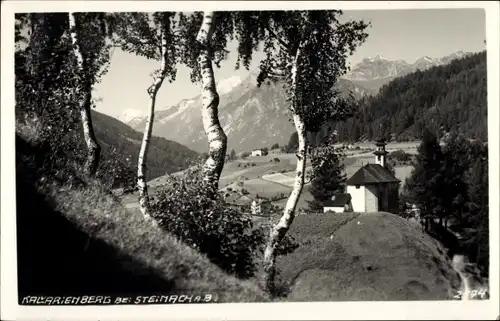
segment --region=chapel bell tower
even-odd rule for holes
[[[380,165],[385,168],[386,166],[386,156],[388,153],[385,148],[386,144],[386,142],[384,138],[379,138],[376,142],[376,151],[372,153],[375,155],[375,163]]]

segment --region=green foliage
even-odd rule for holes
[[[411,176],[407,179],[401,198],[402,202],[416,203],[423,215],[427,215],[431,218],[439,218],[442,226],[447,221],[456,228],[460,229],[465,238],[452,245],[462,250],[487,273],[489,260],[488,253],[488,176],[487,172],[488,162],[488,148],[479,141],[472,142],[457,134],[453,133],[444,139],[444,145],[442,149],[437,143],[436,137],[427,130],[424,134],[424,140],[419,148],[419,153],[416,157],[415,167]],[[438,238],[446,236],[438,234]],[[403,211],[405,206],[401,206]]]
[[[244,159],[250,156],[251,155],[250,152],[244,152],[242,153],[241,154],[241,158]]]
[[[236,153],[234,149],[231,149],[231,151],[229,155],[229,160],[232,161],[236,160],[237,158],[237,157]]]
[[[424,215],[430,215],[434,217],[441,215],[442,207],[442,203],[441,196],[443,192],[443,178],[441,174],[441,170],[443,162],[443,153],[435,135],[430,132],[427,129],[424,133],[423,140],[418,149],[418,153],[415,166],[410,177],[406,179],[405,188],[406,192],[409,193],[408,198],[413,200],[414,203],[418,204],[421,210]]]
[[[75,63],[71,51],[71,40],[67,37],[68,13],[46,13],[42,14],[25,14],[16,16],[18,34],[18,48],[16,52],[16,116],[18,125],[37,129],[37,137],[50,150],[44,157],[44,168],[48,171],[53,169],[63,178],[65,170],[79,169],[85,158],[86,147],[83,140],[83,132],[78,109],[78,80],[74,72]],[[102,148],[102,159],[96,175],[105,185],[112,187],[135,186],[137,156],[142,135],[113,118],[93,111],[92,116],[96,136]],[[186,168],[198,155],[179,144],[161,138],[153,137],[151,143],[148,162],[152,179],[168,172],[175,172]],[[88,71],[96,82],[106,69],[104,64],[106,55],[96,56],[98,48],[106,51],[98,41],[94,44],[85,35],[82,39],[82,44],[90,54],[87,61],[97,64],[95,68]],[[97,12],[95,16],[89,15],[78,16],[81,20],[78,28],[88,28],[103,36],[103,32],[97,29],[103,18]],[[21,30],[32,29],[31,35],[24,40],[21,36]]]
[[[186,171],[185,175],[178,177],[170,177],[170,182],[163,188],[158,190],[151,203],[151,209],[152,215],[164,229],[175,235],[183,242],[207,256],[212,262],[228,272],[242,278],[247,278],[253,276],[256,270],[256,263],[254,259],[263,242],[263,234],[258,230],[254,229],[251,217],[227,206],[223,199],[222,195],[214,194],[203,182],[200,168],[195,167]]]
[[[344,173],[343,155],[331,145],[326,144],[312,149],[311,148],[310,155],[312,170],[309,175],[311,184],[309,191],[314,198],[314,200],[308,202],[310,211],[315,212],[322,212],[324,203],[334,195],[343,192],[344,188],[344,184],[346,177]]]
[[[146,221],[140,213],[126,211],[104,186],[93,180],[82,186],[77,186],[71,181],[46,178],[42,187],[36,174],[46,175],[47,171],[39,171],[45,155],[51,152],[42,146],[36,135],[37,129],[29,126],[20,126],[16,131],[16,243],[18,255],[17,272],[19,280],[17,289],[20,297],[29,296],[59,296],[63,294],[78,297],[95,293],[110,295],[132,295],[154,293],[166,295],[182,293],[195,296],[205,293],[217,296],[218,302],[259,302],[270,300],[254,283],[241,281],[224,273],[204,256],[178,241],[175,237]]]
[[[480,267],[487,271],[489,266],[489,208],[488,185],[489,181],[488,176],[488,162],[487,151],[481,154],[476,154],[476,159],[472,162],[471,166],[466,174],[466,179],[468,186],[468,199],[466,205],[468,212],[465,218],[465,225],[475,228],[470,234],[470,238],[466,242],[465,246],[467,247],[470,256],[474,262],[477,262]]]
[[[361,99],[356,108],[353,117],[343,122],[332,122],[325,126],[337,131],[341,141],[355,141],[362,138],[371,140],[379,136],[389,137],[392,133],[396,140],[403,141],[421,138],[426,127],[437,135],[441,130],[461,132],[465,137],[487,141],[486,51],[453,61],[446,65],[434,67],[424,71],[418,71],[395,79],[380,89],[377,95]]]
[[[392,152],[387,155],[388,157],[387,156],[388,161],[393,161],[398,164],[402,164],[407,165],[411,163],[412,159],[412,158],[411,154],[406,153],[404,150],[399,150]],[[358,148],[359,150],[359,146],[357,146]]]
[[[136,177],[138,156],[143,134],[112,117],[93,111],[92,114],[96,136],[102,146],[102,163],[114,159],[120,163],[119,167],[123,167],[128,172],[133,172],[134,177]],[[152,136],[151,138],[147,161],[148,171],[148,178],[153,179],[166,174],[180,171],[187,168],[201,157],[199,154],[176,142],[160,137]],[[122,179],[118,179],[112,187],[122,187],[127,185],[121,183]],[[100,164],[102,168],[106,164]]]
[[[341,120],[350,115],[352,103],[350,97],[342,97],[339,92],[334,88],[340,76],[347,72],[347,59],[368,36],[365,29],[369,26],[362,21],[352,21],[341,24],[337,17],[343,12],[334,10],[316,10],[312,11],[270,11],[261,13],[260,18],[267,32],[263,50],[266,55],[260,66],[260,73],[257,80],[260,86],[267,80],[275,82],[284,80],[286,93],[290,113],[297,115],[305,122],[306,130],[315,132],[319,130],[324,122],[330,120]],[[295,80],[291,69],[296,68]]]
[[[79,123],[77,87],[78,79],[74,72],[74,60],[71,53],[71,40],[65,34],[68,27],[68,15],[63,13],[34,13],[17,16],[19,33],[31,29],[30,35],[25,39],[18,37],[18,49],[15,55],[16,67],[15,71],[16,83],[15,88],[16,108],[16,120],[19,125],[38,129],[36,135],[38,140],[45,146],[44,150],[51,150],[44,155],[43,169],[48,171],[56,172],[61,178],[66,176],[62,169],[73,168],[82,162],[85,156],[84,150],[74,147],[79,146],[77,137],[73,134]]]
[[[273,144],[270,148],[270,150],[275,150],[280,148],[280,147],[279,143],[277,143]]]
[[[115,22],[114,28],[115,36],[112,42],[124,51],[153,60],[159,61],[165,57],[164,76],[169,82],[175,81],[177,70],[177,63],[179,59],[180,46],[179,44],[181,39],[179,34],[177,22],[177,14],[174,12],[156,12],[152,13],[138,12],[117,13],[113,14]],[[162,37],[166,42],[165,47],[162,47]],[[159,69],[152,72],[156,77]]]
[[[290,137],[288,142],[284,149],[285,152],[288,153],[292,153],[297,151],[298,147],[298,134],[297,132],[293,132]]]
[[[238,44],[237,51],[237,58],[235,67],[238,69],[242,66],[248,70],[252,59],[252,54],[258,47],[264,35],[262,27],[257,18],[260,12],[250,11],[216,11],[214,15],[215,30],[212,39],[210,39],[213,63],[220,68],[220,63],[227,58],[229,52],[226,49],[228,41],[232,40],[236,40]],[[179,31],[182,39],[181,60],[190,70],[190,75],[193,82],[199,81],[201,76],[197,60],[201,46],[196,39],[198,33],[203,19],[203,12],[198,12],[188,13],[183,12],[179,14]]]
[[[75,31],[77,35],[77,46],[83,57],[83,75],[79,75],[80,79],[80,90],[84,90],[85,86],[84,82],[93,85],[100,82],[103,76],[107,73],[110,60],[111,48],[108,38],[114,30],[112,30],[112,26],[108,22],[110,18],[110,14],[101,12],[83,12],[78,13],[73,13],[76,25],[74,30],[68,31]]]

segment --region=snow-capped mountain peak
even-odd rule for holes
[[[121,121],[126,123],[134,119],[134,118],[143,117],[147,114],[146,113],[144,110],[142,110],[131,108],[125,110],[116,118],[119,119]]]
[[[219,95],[223,95],[229,92],[242,83],[242,79],[238,76],[233,76],[226,79],[224,79],[218,82],[216,86],[218,91]]]
[[[413,63],[409,63],[403,60],[398,60],[394,61],[386,59],[380,55],[373,57],[363,59],[360,63],[356,64],[344,77],[346,79],[357,82],[361,85],[373,90],[378,90],[382,84],[386,83],[396,77],[403,76],[411,72],[418,70],[424,70],[433,67],[449,63],[452,59],[462,58],[468,54],[461,51],[459,51],[441,58],[433,58],[426,56],[419,58]],[[367,82],[371,82],[368,84],[364,84]]]

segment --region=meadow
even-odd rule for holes
[[[348,301],[365,300],[369,301],[390,300],[449,300],[460,288],[460,278],[451,265],[442,246],[411,223],[395,215],[387,213],[352,213],[298,215],[289,233],[294,236],[300,245],[297,250],[289,255],[278,258],[281,285],[287,292],[289,301],[322,301],[326,300],[337,301]]]

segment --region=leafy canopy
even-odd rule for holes
[[[212,55],[212,60],[216,67],[220,67],[220,63],[228,57],[229,52],[226,48],[229,41],[235,40],[238,42],[237,51],[237,59],[235,68],[239,68],[242,66],[248,70],[250,66],[252,58],[252,53],[258,49],[259,44],[263,39],[264,35],[264,31],[256,17],[260,13],[255,11],[223,11],[214,13],[214,22],[216,25],[213,35],[208,44]],[[200,50],[204,44],[200,44],[196,38],[203,20],[203,12],[185,13],[181,12],[179,15],[179,26],[182,42],[181,61],[190,68],[190,74],[192,82],[199,82],[201,78],[200,70],[197,60]]]
[[[164,77],[170,82],[176,81],[177,65],[179,59],[181,35],[178,28],[179,24],[177,12],[155,12],[153,13],[141,12],[114,13],[114,21],[115,35],[113,39],[113,44],[119,47],[125,52],[144,57],[151,60],[159,61],[163,59],[165,61],[164,70]],[[155,70],[152,76],[159,76],[159,70]]]
[[[261,64],[258,79],[259,86],[267,80],[273,82],[285,80],[287,96],[290,103],[290,112],[299,116],[305,123],[308,131],[318,131],[321,124],[330,119],[344,119],[350,115],[350,99],[341,98],[339,90],[333,89],[340,76],[348,72],[347,59],[365,39],[368,35],[364,30],[369,26],[362,21],[353,21],[342,23],[337,18],[343,12],[338,10],[314,10],[312,11],[265,11],[260,13],[258,19],[266,32],[263,48],[266,57]],[[296,79],[293,79],[292,68],[297,67]]]

